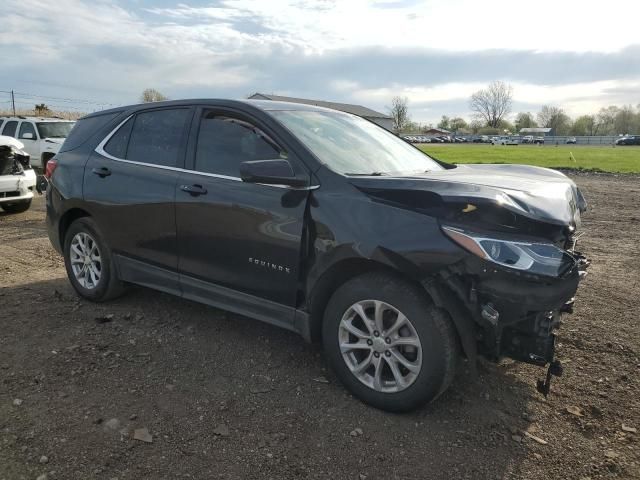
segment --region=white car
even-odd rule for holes
[[[23,150],[24,146],[21,142],[11,137],[4,136],[0,136],[0,206],[6,213],[20,213],[28,210],[31,204],[36,184],[36,175],[30,164],[29,155]]]
[[[507,136],[500,136],[498,137],[493,137],[491,141],[492,145],[519,145],[519,143],[518,139],[513,137]]]
[[[0,135],[15,138],[24,144],[24,150],[30,155],[32,165],[44,170],[46,166],[46,162],[58,152],[62,144],[75,124],[75,122],[66,120],[51,118],[29,117],[18,116],[14,117],[0,117]]]

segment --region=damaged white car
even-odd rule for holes
[[[5,136],[0,136],[0,208],[8,213],[20,213],[29,209],[34,195],[34,190],[36,186],[36,175],[30,164],[30,155],[24,151],[24,145],[19,141],[11,137]]]

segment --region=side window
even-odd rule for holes
[[[28,133],[32,134],[31,138],[27,138],[27,140],[31,139],[32,140],[36,140],[37,138],[36,134],[35,129],[32,123],[30,122],[23,121],[20,126],[18,139],[25,139],[24,134]]]
[[[184,129],[190,110],[184,109],[170,109],[142,112],[136,115],[131,132],[126,156],[127,160],[135,161],[165,166],[176,166],[183,136]]]
[[[217,115],[213,112],[205,112],[200,123],[196,152],[195,169],[200,172],[239,177],[239,167],[241,162],[255,160],[263,160],[280,158],[282,150],[263,132],[248,122],[226,116]]]
[[[117,158],[124,159],[126,158],[126,153],[134,120],[134,116],[123,124],[111,137],[104,147],[104,150],[111,155]]]
[[[16,138],[15,137],[18,122],[16,121],[7,121],[2,131],[2,135],[12,137]]]

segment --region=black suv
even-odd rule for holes
[[[585,201],[573,182],[558,171],[518,165],[453,166],[432,158],[391,133],[360,117],[314,106],[268,101],[193,100],[156,103],[114,109],[86,116],[78,122],[56,157],[48,163],[47,224],[51,242],[64,256],[70,282],[82,297],[99,302],[121,295],[127,284],[139,284],[242,314],[298,332],[309,341],[321,341],[336,375],[353,394],[376,407],[393,411],[408,410],[437,397],[450,385],[459,357],[464,354],[473,366],[478,354],[495,361],[504,356],[539,365],[554,364],[555,330],[562,311],[570,311],[585,259],[573,248]],[[548,391],[548,382],[541,382],[539,390]]]

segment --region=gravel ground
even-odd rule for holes
[[[44,210],[41,197],[27,213],[0,218],[0,479],[85,479],[270,478],[401,479],[640,478],[640,400],[640,328],[637,303],[640,271],[640,176],[584,175],[575,177],[590,202],[581,247],[594,262],[581,288],[575,313],[565,318],[558,351],[565,365],[565,376],[555,381],[548,400],[535,392],[534,381],[543,374],[542,369],[506,361],[498,365],[481,362],[477,379],[462,367],[451,389],[431,405],[410,414],[394,415],[371,409],[348,395],[327,369],[320,351],[295,335],[249,319],[138,287],[112,303],[96,305],[77,299],[66,279],[62,259],[51,249],[43,226]]]

